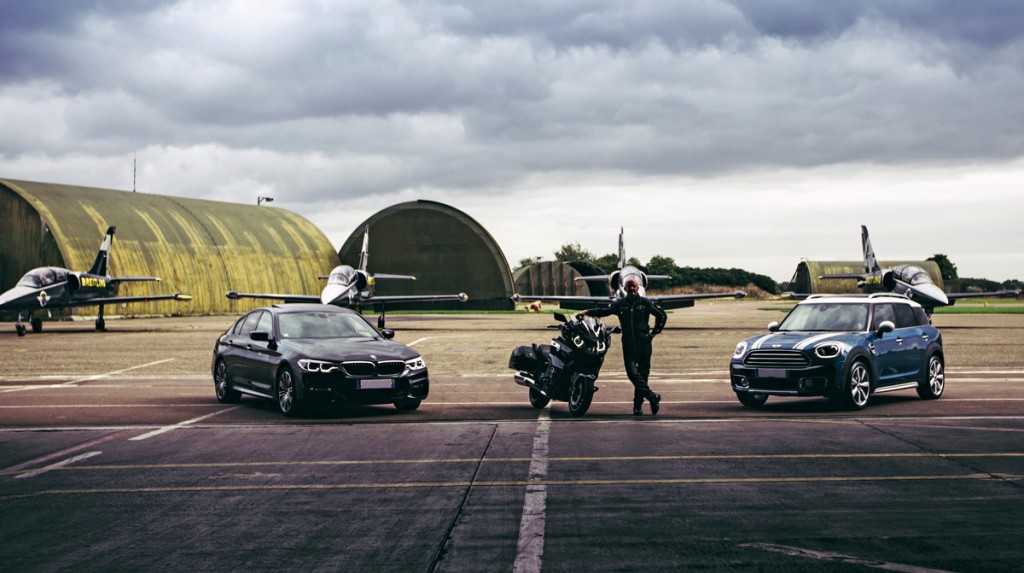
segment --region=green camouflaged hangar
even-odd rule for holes
[[[357,266],[365,227],[369,226],[369,256],[367,270],[371,273],[416,275],[416,281],[382,280],[376,282],[376,295],[414,295],[467,293],[470,298],[466,303],[451,302],[411,305],[395,305],[395,308],[423,308],[476,310],[487,309],[511,310],[514,306],[511,300],[514,291],[511,272],[504,254],[491,235],[473,219],[459,210],[438,202],[420,200],[393,205],[375,214],[358,226],[343,244],[339,256],[344,264]]]
[[[161,282],[123,284],[121,295],[165,294],[180,291],[192,293],[191,302],[164,301],[107,307],[107,315],[239,313],[271,302],[256,300],[229,301],[225,291],[319,294],[323,284],[318,278],[340,263],[332,244],[319,229],[303,217],[283,209],[75,186],[0,179],[0,289],[11,288],[25,272],[40,266],[58,266],[77,271],[90,268],[107,226],[117,226],[109,265],[111,276],[161,276]],[[72,311],[76,314],[95,315],[96,307],[86,307]]]
[[[808,294],[846,294],[863,292],[857,285],[858,280],[850,279],[818,279],[823,275],[836,274],[863,273],[865,267],[863,261],[811,261],[803,260],[799,264],[791,280],[790,290],[795,293]],[[927,272],[934,283],[940,288],[944,288],[940,269],[934,261],[877,261],[882,269],[890,269],[897,266],[908,264],[921,267]]]

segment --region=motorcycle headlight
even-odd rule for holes
[[[600,352],[604,352],[606,348],[606,343],[602,340],[598,340],[597,345],[597,351]]]
[[[740,341],[737,345],[734,351],[733,358],[737,359],[743,357],[747,349],[747,345],[746,341]]]
[[[817,345],[814,349],[815,354],[819,357],[825,359],[834,358],[842,353],[843,348],[840,344],[833,342],[828,342]]]
[[[406,366],[409,370],[413,371],[425,369],[427,368],[425,361],[422,357],[416,357],[416,358],[405,361]]]
[[[583,339],[579,335],[575,335],[572,339],[573,344],[578,348],[582,347],[584,343]]]
[[[320,372],[327,373],[335,371],[339,368],[336,364],[324,361],[309,359],[301,359],[298,361],[298,365],[303,371],[310,372]]]

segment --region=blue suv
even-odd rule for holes
[[[901,295],[880,293],[869,295],[813,295],[797,304],[780,324],[775,322],[768,325],[769,333],[741,341],[736,347],[730,365],[731,385],[740,402],[747,407],[761,407],[770,395],[793,396],[823,396],[834,401],[844,409],[858,410],[865,407],[871,394],[910,389],[915,389],[922,399],[938,399],[944,390],[944,355],[940,331],[931,324],[929,316],[919,304]]]

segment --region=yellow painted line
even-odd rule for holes
[[[0,496],[0,499],[8,499],[56,495],[123,494],[132,493],[173,493],[301,490],[312,491],[388,489],[495,487],[525,487],[534,483],[528,481],[460,482],[420,482],[317,484],[294,484],[199,486],[98,488],[55,489],[16,495]],[[963,475],[907,475],[885,476],[854,476],[840,477],[830,476],[808,477],[748,478],[697,478],[617,480],[551,480],[543,482],[548,486],[651,486],[674,485],[730,484],[745,484],[749,483],[766,484],[863,482],[874,481],[890,482],[901,481],[940,481],[957,480],[1000,481],[1024,479],[1024,474],[967,474]]]
[[[840,454],[766,454],[718,455],[638,456],[597,456],[551,457],[545,458],[551,462],[623,462],[646,461],[656,462],[716,460],[720,461],[810,459],[859,459],[912,458],[916,459],[975,458],[1024,458],[1024,452],[993,452],[989,453],[862,453]],[[165,469],[242,468],[276,466],[363,466],[431,464],[524,463],[533,461],[533,457],[507,457],[497,458],[404,459],[392,460],[324,460],[245,462],[219,462],[176,464],[118,464],[96,465],[55,468],[55,471],[107,471]],[[4,471],[0,475],[11,473]]]

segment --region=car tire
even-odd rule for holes
[[[860,359],[853,362],[848,371],[842,388],[839,402],[844,410],[861,410],[867,405],[871,392],[871,375],[870,368],[864,360]]]
[[[537,409],[542,409],[550,402],[550,398],[536,389],[530,388],[529,391],[529,399],[531,406]]]
[[[942,394],[944,390],[944,361],[942,356],[937,351],[929,355],[926,367],[925,378],[919,382],[917,389],[918,395],[923,399],[938,399]]]
[[[219,403],[238,403],[241,397],[241,393],[232,388],[227,378],[227,371],[225,362],[222,360],[217,360],[214,370],[215,395]]]
[[[301,405],[296,390],[295,380],[291,370],[286,366],[280,369],[277,376],[275,386],[275,395],[278,410],[284,415],[290,417],[295,417],[300,413]]]
[[[764,405],[768,398],[768,394],[759,392],[736,392],[736,396],[741,404],[747,407],[754,408],[758,408]]]
[[[413,411],[419,408],[421,404],[421,400],[417,399],[402,399],[394,402],[394,407],[400,411]]]

